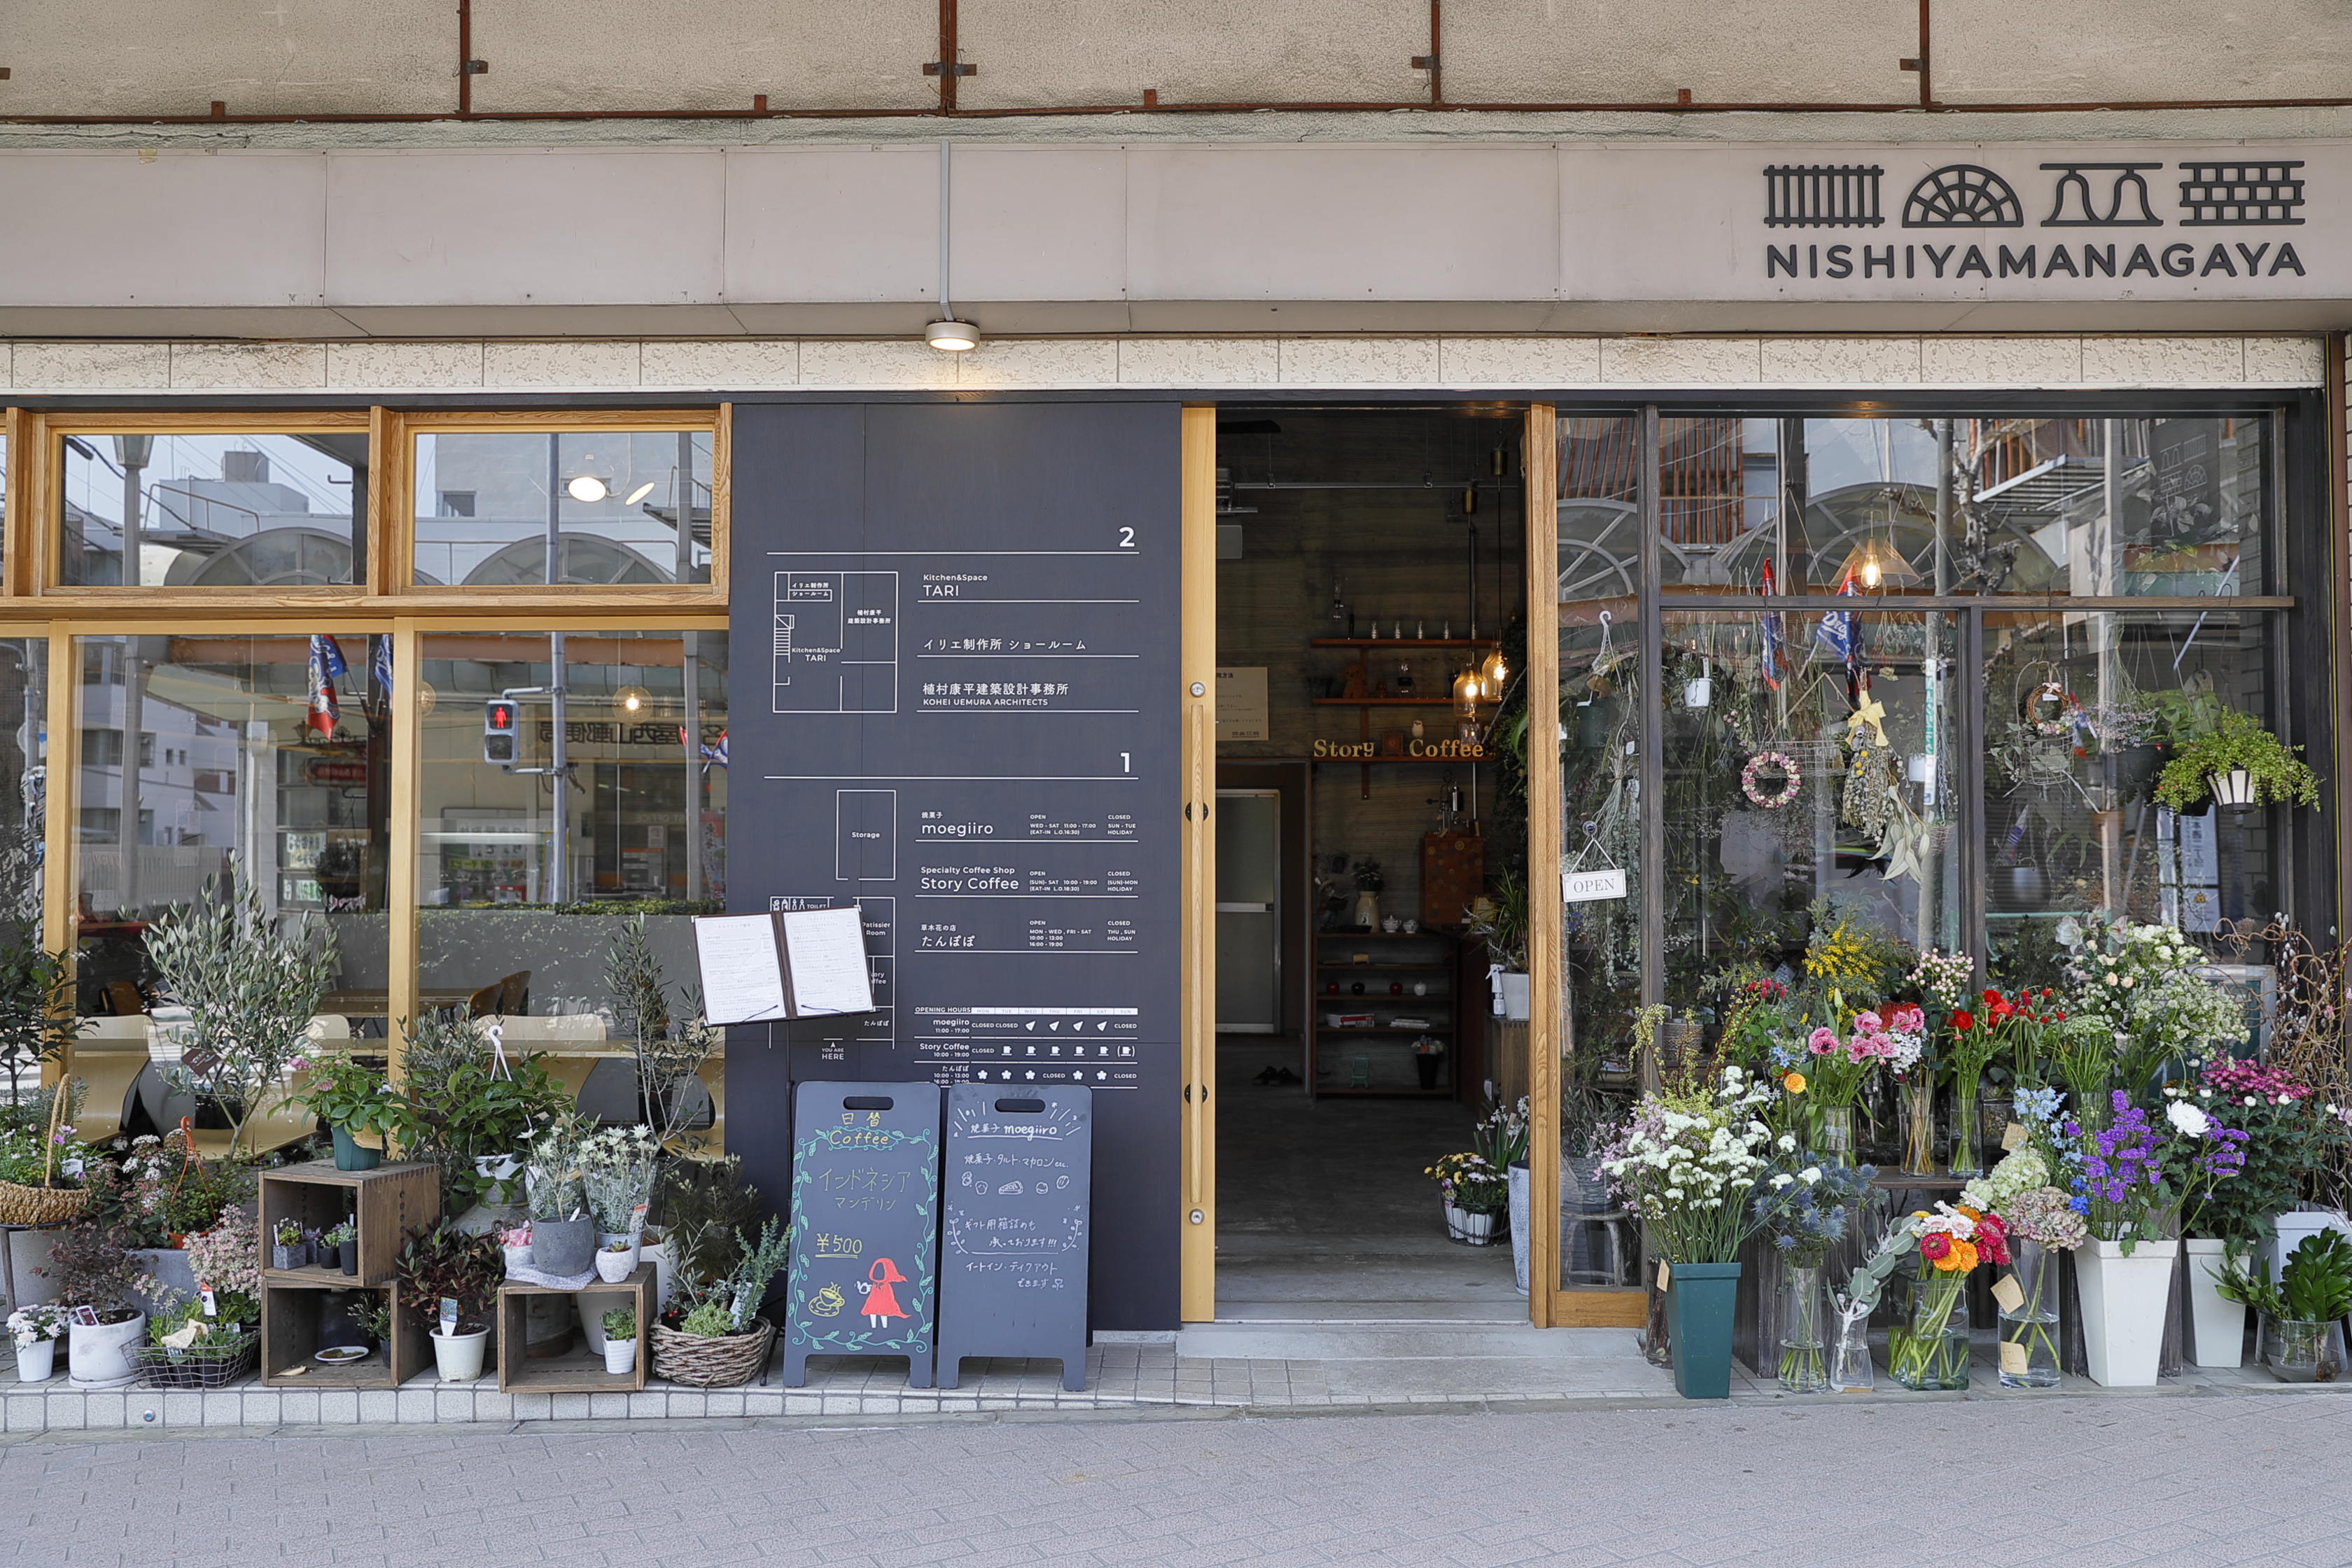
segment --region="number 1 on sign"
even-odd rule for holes
[[[1131,753],[1125,752],[1121,752],[1122,773],[1131,773]]]

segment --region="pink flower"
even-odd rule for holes
[[[1895,1010],[1888,1026],[1895,1030],[1907,1033],[1921,1033],[1925,1027],[1924,1010],[1914,1005],[1907,1005]]]
[[[1824,1026],[1815,1028],[1809,1037],[1808,1044],[1811,1054],[1820,1056],[1832,1054],[1838,1046],[1837,1038],[1830,1029]]]
[[[1853,1023],[1857,1034],[1874,1034],[1881,1030],[1885,1026],[1879,1015],[1872,1010],[1857,1013]]]

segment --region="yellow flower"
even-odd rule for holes
[[[1936,1261],[1935,1266],[1937,1271],[1964,1273],[1973,1269],[1978,1263],[1978,1249],[1972,1241],[1955,1238],[1946,1258]]]
[[[1782,1081],[1783,1088],[1790,1094],[1802,1094],[1807,1089],[1807,1080],[1801,1073],[1792,1070],[1786,1074]]]

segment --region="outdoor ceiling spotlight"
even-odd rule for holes
[[[575,500],[583,503],[593,504],[604,500],[609,495],[608,488],[601,479],[593,475],[583,474],[571,479],[566,488],[569,494]]]
[[[934,348],[950,353],[969,352],[978,347],[981,341],[980,331],[973,324],[959,321],[949,320],[931,322],[927,327],[925,336],[927,342]]]
[[[641,502],[655,488],[653,481],[647,481],[630,493],[625,500],[624,505],[635,506]]]
[[[641,686],[630,685],[618,689],[614,694],[614,704],[625,714],[634,716],[649,710],[652,700],[650,693]]]

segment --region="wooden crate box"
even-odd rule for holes
[[[499,1392],[564,1393],[635,1392],[644,1389],[650,1352],[649,1328],[656,1311],[655,1266],[648,1261],[618,1284],[594,1282],[580,1290],[567,1291],[509,1279],[499,1290],[496,1342],[514,1348],[513,1353],[499,1358]],[[632,1373],[614,1374],[605,1372],[602,1354],[575,1351],[562,1356],[532,1361],[524,1352],[529,1332],[527,1315],[530,1299],[541,1296],[614,1294],[631,1292],[639,1322],[639,1349]]]
[[[407,1231],[429,1226],[439,1214],[438,1173],[432,1165],[422,1163],[390,1163],[364,1173],[338,1171],[331,1162],[320,1161],[267,1171],[260,1175],[260,1264],[264,1285],[282,1283],[315,1289],[331,1283],[377,1286],[391,1281]],[[271,1239],[278,1223],[291,1218],[307,1228],[327,1229],[354,1216],[358,1232],[358,1275],[344,1277],[337,1265],[281,1271],[271,1268]]]

